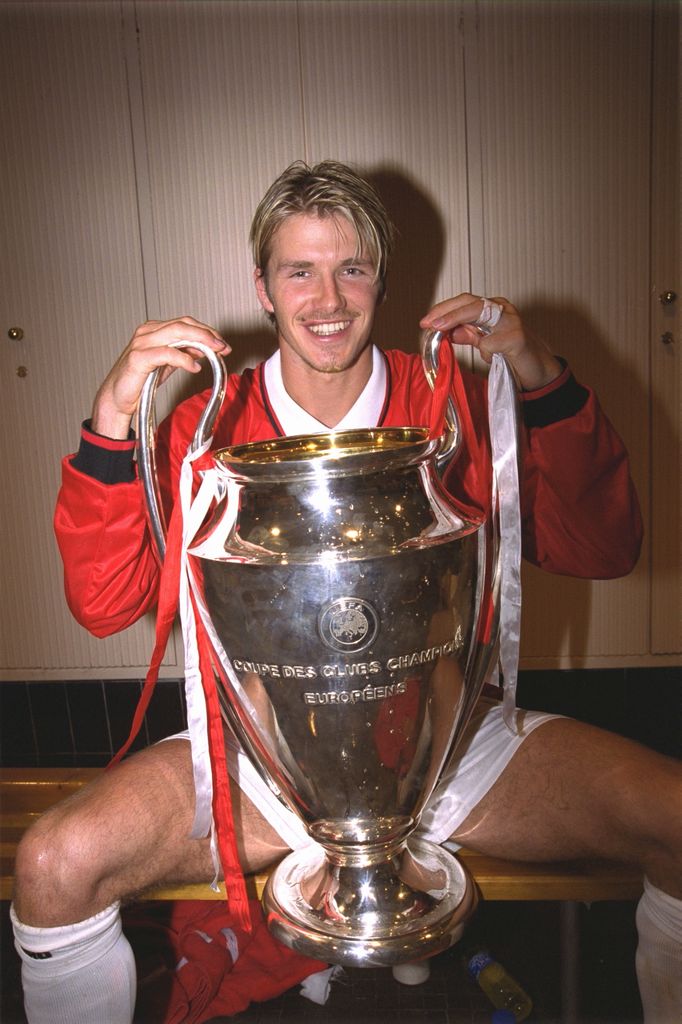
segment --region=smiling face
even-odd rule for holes
[[[380,290],[373,263],[358,251],[358,239],[354,227],[343,215],[325,215],[298,213],[285,218],[273,235],[269,258],[264,271],[257,269],[254,275],[258,297],[264,309],[275,317],[281,354],[283,378],[288,391],[303,405],[295,391],[302,392],[323,375],[347,373],[350,388],[360,385],[358,394],[370,376],[372,361],[369,341]]]

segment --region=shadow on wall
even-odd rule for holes
[[[387,298],[378,312],[375,331],[376,340],[383,346],[413,352],[418,350],[420,334],[419,320],[433,306],[436,285],[441,271],[445,248],[444,222],[435,205],[422,189],[402,171],[391,165],[386,165],[367,173],[367,177],[382,198],[396,229],[395,247],[387,278]]]

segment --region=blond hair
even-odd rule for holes
[[[270,254],[273,236],[282,222],[291,215],[301,213],[313,213],[321,217],[339,214],[347,218],[357,232],[359,253],[374,263],[376,278],[380,287],[380,298],[384,294],[387,265],[393,243],[394,229],[383,204],[373,187],[355,171],[347,165],[327,160],[310,167],[302,161],[293,162],[272,184],[257,207],[250,230],[250,241],[255,265],[264,275]]]

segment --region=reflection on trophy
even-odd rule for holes
[[[268,785],[304,822],[312,843],[286,857],[270,877],[263,897],[266,917],[275,937],[298,951],[332,963],[391,965],[431,955],[449,946],[473,906],[472,886],[458,860],[440,847],[415,836],[421,813],[461,734],[484,681],[496,637],[496,542],[490,519],[458,508],[442,486],[436,460],[442,445],[423,428],[351,430],[253,443],[213,453],[214,503],[210,516],[187,547],[192,571],[215,638],[218,685],[223,714]],[[141,467],[154,523],[154,481],[143,457]]]

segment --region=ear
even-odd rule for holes
[[[258,298],[261,305],[266,312],[272,314],[274,313],[274,307],[270,299],[267,289],[266,279],[264,273],[260,268],[256,267],[253,273],[254,282]]]

